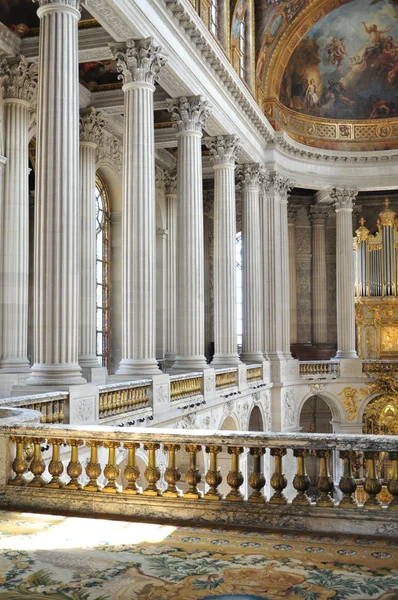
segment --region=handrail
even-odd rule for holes
[[[340,377],[340,365],[339,361],[329,360],[325,361],[319,360],[299,361],[299,362],[299,367],[300,377],[305,379],[316,378],[331,378],[331,379]]]
[[[63,423],[64,419],[64,404],[68,401],[69,396],[68,392],[46,392],[48,393],[35,394],[23,396],[8,398],[0,400],[0,408],[9,408],[16,407],[39,411],[41,414],[41,423],[46,423],[50,424]]]
[[[143,379],[143,380],[103,385],[99,387],[99,420],[144,408],[149,407],[149,390],[152,385],[152,379]]]

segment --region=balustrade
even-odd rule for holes
[[[398,361],[372,360],[364,360],[362,363],[362,369],[364,373],[370,377],[379,377],[385,375],[396,376],[398,369]]]
[[[256,366],[247,366],[247,382],[257,381],[258,380],[262,380],[263,378],[263,370],[262,366]]]
[[[172,403],[193,396],[200,395],[202,388],[201,386],[203,377],[202,373],[195,373],[193,374],[170,376],[170,399]]]
[[[338,361],[300,361],[299,365],[300,373],[300,377],[306,379],[315,379],[313,378],[321,379],[325,378],[330,379],[335,379],[340,377],[340,365]]]
[[[152,385],[152,381],[147,379],[134,382],[100,386],[99,389],[99,416],[100,420],[116,415],[130,412],[144,408],[149,407],[149,390]]]
[[[5,407],[9,408],[14,407],[19,408],[23,408],[37,411],[41,413],[40,422],[44,424],[62,424],[64,421],[64,405],[68,402],[69,394],[65,392],[54,392],[52,393],[38,394],[5,399],[0,401],[0,408]]]
[[[234,368],[230,369],[224,369],[216,371],[216,389],[221,389],[229,387],[236,386],[237,384],[237,375],[238,371]]]

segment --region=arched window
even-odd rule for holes
[[[219,0],[211,0],[210,9],[210,30],[213,35],[217,38],[218,38],[219,23]]]
[[[97,355],[104,366],[109,368],[109,228],[110,215],[109,208],[109,199],[103,179],[97,173],[96,180],[96,287],[97,291],[96,312],[96,343]]]
[[[239,73],[240,77],[244,80],[246,79],[246,59],[247,61],[246,53],[246,40],[247,36],[246,27],[246,18],[243,18],[240,24],[239,29],[239,51],[240,55],[239,66]]]
[[[242,303],[242,236],[240,232],[236,236],[236,269],[237,303],[237,340],[238,352],[241,353],[242,349],[243,320]]]

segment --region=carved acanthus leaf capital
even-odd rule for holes
[[[7,59],[3,59],[0,63],[0,76],[2,92],[5,99],[16,99],[33,102],[36,96],[38,76],[38,67],[36,63],[28,63],[26,57],[22,55],[17,63]]]
[[[262,166],[257,163],[247,164],[238,167],[237,172],[237,178],[241,191],[246,191],[255,189],[259,189],[264,184],[267,174],[265,170]]]
[[[317,224],[324,225],[329,214],[330,210],[330,206],[317,204],[310,206],[309,212],[313,224]]]
[[[211,162],[212,161],[214,165],[232,165],[234,166],[241,152],[242,144],[238,137],[234,135],[227,135],[223,136],[219,136],[205,139],[206,146],[210,149]]]
[[[200,96],[186,98],[188,97],[183,97],[176,99],[168,100],[168,110],[171,114],[172,120],[175,121],[174,127],[176,128],[178,132],[189,131],[201,132],[205,124],[206,120],[210,115],[210,108],[207,101]]]
[[[298,205],[288,204],[288,221],[291,223],[295,223],[296,220],[301,207],[302,206]]]
[[[268,181],[266,187],[268,193],[275,193],[279,195],[282,199],[287,200],[287,196],[294,187],[294,183],[287,178],[283,176],[279,173],[275,171],[270,171]]]
[[[168,195],[175,195],[177,192],[177,175],[176,170],[165,170],[164,173],[165,193]]]
[[[155,166],[155,188],[160,189],[164,189],[165,181],[165,174],[164,170],[157,166]]]
[[[347,209],[353,209],[355,201],[358,191],[357,189],[341,188],[336,188],[331,191],[330,196],[335,205],[336,210]]]
[[[102,143],[103,131],[106,121],[101,113],[97,112],[95,108],[91,107],[89,109],[81,114],[79,119],[80,139],[81,142],[90,142],[99,145]]]
[[[38,2],[40,6],[53,5],[61,5],[73,8],[80,11],[80,0],[31,0],[34,2]]]
[[[160,47],[155,45],[152,38],[147,38],[142,40],[128,40],[123,49],[114,46],[110,46],[113,58],[116,62],[119,73],[118,78],[122,80],[124,84],[135,82],[141,82],[153,84],[158,78],[160,70],[166,62],[166,58]]]

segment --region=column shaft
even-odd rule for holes
[[[290,299],[289,270],[289,252],[288,227],[287,194],[283,194],[280,201],[281,221],[280,237],[281,251],[281,265],[282,304],[282,348],[285,358],[292,358],[290,348]]]
[[[327,213],[327,207],[315,206],[311,207],[312,221],[312,328],[312,344],[317,345],[327,343],[327,280],[326,276],[327,272],[326,265],[326,229],[325,224]]]
[[[166,221],[168,233],[166,250],[167,254],[166,267],[167,272],[166,291],[166,350],[165,357],[168,367],[172,364],[176,358],[177,354],[177,310],[176,306],[177,296],[177,239],[176,235],[177,219],[177,199],[176,190],[168,188],[166,182],[166,192],[165,196],[166,210]]]
[[[289,248],[289,279],[290,301],[290,340],[291,344],[297,344],[297,284],[296,269],[295,228],[295,222],[289,222],[288,226]]]
[[[78,363],[78,311],[79,273],[78,246],[79,219],[78,202],[79,185],[78,150],[79,146],[78,123],[78,30],[77,25],[80,14],[71,1],[67,3],[43,4],[38,10],[40,21],[39,70],[35,228],[35,252],[36,256],[34,294],[35,309],[34,326],[34,362],[28,384],[67,384],[84,383]]]
[[[280,229],[280,202],[278,198],[270,187],[266,202],[267,213],[266,224],[268,247],[268,263],[267,298],[268,312],[267,316],[268,330],[268,346],[267,350],[270,359],[283,358],[282,345],[282,287],[281,258]]]

